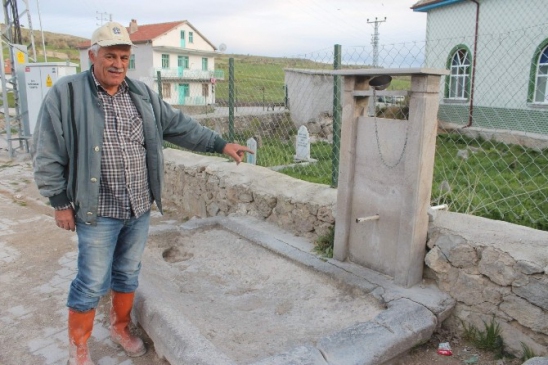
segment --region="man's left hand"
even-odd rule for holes
[[[255,153],[247,147],[234,143],[227,143],[224,148],[222,153],[229,156],[238,164],[241,162],[243,157],[246,152],[251,153]]]

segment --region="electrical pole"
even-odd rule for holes
[[[4,19],[5,25],[1,31],[0,43],[1,45],[0,67],[1,67],[0,73],[2,86],[2,98],[4,113],[4,129],[0,135],[8,144],[9,158],[13,157],[16,149],[24,150],[22,152],[29,152],[28,140],[32,132],[28,130],[28,123],[24,124],[23,117],[27,115],[27,106],[26,91],[23,84],[24,78],[24,66],[28,61],[28,55],[27,46],[23,45],[23,40],[19,16],[27,13],[29,24],[28,29],[35,62],[36,58],[33,33],[28,5],[28,0],[23,0],[24,9],[21,14],[17,6],[17,0],[3,0]],[[12,116],[8,105],[8,92],[13,95],[14,106]],[[4,66],[4,53],[7,53],[9,57],[9,67]],[[18,143],[20,147],[14,147],[14,143]],[[9,80],[7,75],[9,72]]]
[[[96,14],[96,18],[98,22],[97,24],[95,25],[102,26],[104,21],[107,21],[107,15],[108,17],[108,21],[112,22],[112,14],[108,14],[107,12],[98,12],[97,10]]]
[[[29,7],[28,0],[22,0],[22,1],[26,7],[26,8],[23,12],[19,14],[19,18],[20,17],[26,13],[27,14],[28,28],[29,36],[31,43],[30,47],[31,46],[33,57],[33,61],[37,63],[37,57],[35,45],[34,33],[32,25],[31,16],[29,9]]]
[[[378,49],[379,43],[379,24],[386,21],[386,17],[382,20],[378,20],[376,16],[374,21],[367,20],[367,24],[374,24],[374,32],[371,39],[371,43],[373,48],[373,67],[376,68],[379,66],[379,53]],[[375,116],[377,111],[376,106],[377,99],[376,97],[375,90],[373,90],[373,96],[372,101],[368,105],[368,112],[369,116]]]
[[[374,24],[374,32],[372,36],[371,41],[373,48],[373,65],[374,67],[378,67],[378,61],[379,53],[378,55],[379,34],[379,27],[380,23],[385,22],[387,18],[385,16],[384,20],[378,20],[376,16],[374,21],[369,21],[369,19],[367,19],[367,23],[370,24]]]
[[[46,50],[44,33],[43,31],[41,19],[41,15],[39,3],[39,0],[36,0],[37,8],[38,12],[39,22],[41,34],[42,42],[42,46],[44,54],[44,61],[47,62],[47,54]]]

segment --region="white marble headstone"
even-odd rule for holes
[[[296,143],[296,154],[294,157],[296,161],[310,161],[310,138],[309,133],[307,127],[303,125],[299,129],[297,134]]]
[[[247,147],[254,152],[253,154],[249,153],[246,152],[246,162],[250,164],[256,165],[257,153],[257,141],[253,138],[251,138],[247,140]]]

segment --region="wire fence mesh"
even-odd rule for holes
[[[516,2],[505,1],[503,10],[492,1],[486,1],[479,19],[475,2],[463,2],[458,6],[444,7],[429,16],[426,41],[386,45],[353,47],[341,46],[287,58],[275,58],[252,56],[224,56],[216,60],[215,68],[223,70],[224,77],[216,80],[212,90],[214,103],[197,116],[202,122],[223,134],[225,138],[244,144],[252,137],[257,145],[256,163],[304,180],[336,186],[338,163],[338,137],[337,114],[340,110],[340,81],[330,72],[336,68],[422,68],[448,69],[451,74],[442,78],[439,97],[438,130],[432,198],[432,204],[448,204],[451,210],[515,223],[548,231],[548,187],[546,173],[548,169],[548,34],[547,11],[540,0],[530,0],[527,8]],[[407,119],[409,108],[405,93],[378,93],[366,113],[382,118]],[[387,91],[409,90],[410,77],[394,77]],[[516,18],[527,18],[527,22],[516,22]],[[309,136],[309,145],[301,144]]]

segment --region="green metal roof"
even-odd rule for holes
[[[444,6],[449,5],[460,2],[465,0],[421,0],[411,7],[412,10],[416,12],[426,12],[433,9]]]

